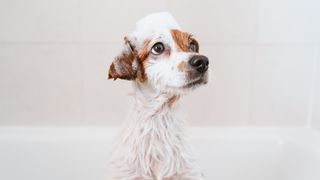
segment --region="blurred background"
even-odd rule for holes
[[[200,52],[207,55],[210,60],[210,81],[208,85],[199,89],[186,97],[181,106],[188,114],[189,124],[193,126],[308,126],[320,129],[320,0],[204,0],[200,1],[172,0],[157,1],[143,0],[128,1],[100,0],[0,0],[0,126],[117,126],[124,121],[133,98],[128,95],[131,91],[131,82],[119,80],[115,81],[107,80],[107,70],[114,57],[120,52],[123,36],[132,31],[137,20],[152,12],[167,11],[172,13],[185,31],[193,33],[200,43]]]

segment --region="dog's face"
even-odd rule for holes
[[[117,79],[117,78],[136,81],[139,85],[143,85],[151,87],[159,91],[165,92],[169,91],[184,90],[196,87],[202,84],[206,84],[208,79],[208,69],[209,61],[206,56],[199,54],[199,45],[195,38],[188,33],[173,29],[169,29],[153,33],[152,36],[146,37],[139,41],[136,37],[125,37],[125,47],[123,51],[114,61],[111,65],[109,71],[109,79]]]

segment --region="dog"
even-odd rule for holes
[[[192,151],[186,139],[184,129],[184,121],[176,112],[178,100],[184,95],[196,88],[208,82],[208,69],[209,61],[207,57],[199,53],[199,45],[194,36],[186,32],[181,31],[180,27],[171,14],[167,12],[161,12],[148,15],[137,22],[135,31],[124,37],[124,44],[122,52],[115,58],[109,68],[108,74],[108,78],[113,80],[120,79],[129,80],[133,82],[134,91],[133,96],[135,101],[127,123],[116,140],[110,164],[111,168],[111,179],[128,180],[201,180],[205,178],[204,177],[195,159]]]

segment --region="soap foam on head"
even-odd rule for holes
[[[159,13],[155,13],[148,15],[141,19],[136,23],[136,30],[153,31],[161,29],[180,29],[180,27],[174,18],[170,13],[166,12],[161,12]]]
[[[146,39],[146,37],[151,36],[153,33],[161,31],[161,30],[176,29],[180,30],[181,29],[179,25],[171,14],[167,12],[158,12],[160,13],[155,13],[148,15],[141,19],[136,23],[136,30],[131,34],[139,41],[143,39]]]

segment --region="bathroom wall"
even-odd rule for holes
[[[312,100],[312,107],[309,122],[310,127],[314,128],[320,131],[320,93],[320,48],[318,48],[316,65],[315,66],[314,85],[313,92],[312,90],[313,95]]]
[[[28,0],[0,0],[0,126],[96,126],[119,125],[125,117],[132,99],[129,81],[111,81],[106,79],[107,69],[113,58],[121,49],[123,36],[134,29],[135,22],[148,13],[166,10],[171,11],[183,28],[195,34],[201,44],[200,51],[210,57],[210,83],[186,97],[182,104],[188,115],[190,124],[196,126],[303,126],[307,124],[320,129],[320,93],[318,93],[320,86],[319,66],[320,62],[320,1],[314,0],[213,0],[193,1],[174,0],[156,1],[142,0],[132,1],[90,0]]]

